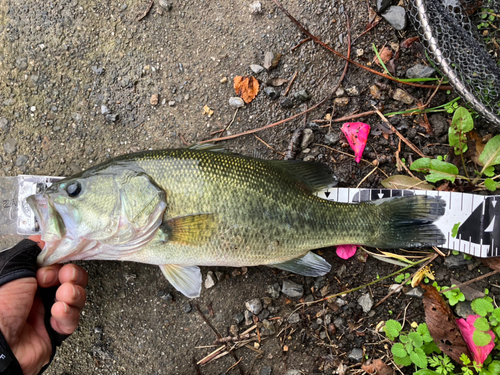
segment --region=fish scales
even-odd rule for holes
[[[28,198],[40,224],[45,245],[37,260],[40,265],[82,259],[126,260],[159,265],[165,276],[176,288],[189,297],[197,297],[201,288],[201,274],[198,266],[244,266],[267,265],[308,276],[320,276],[332,267],[323,259],[309,250],[341,244],[354,244],[389,248],[426,245],[438,245],[444,242],[443,234],[431,223],[444,213],[444,203],[440,199],[422,196],[389,199],[373,203],[350,204],[333,202],[317,197],[314,192],[333,184],[334,180],[330,170],[322,164],[297,161],[262,160],[222,151],[189,149],[151,151],[121,156],[76,175],[59,181],[42,193]]]

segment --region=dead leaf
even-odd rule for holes
[[[204,110],[204,114],[208,115],[208,117],[211,117],[213,115],[214,111],[210,109],[206,104],[203,109]]]
[[[421,286],[426,292],[424,295],[423,301],[425,312],[425,318],[430,334],[440,349],[455,361],[461,363],[460,358],[462,354],[466,354],[472,360],[472,356],[464,340],[456,323],[455,316],[438,291],[434,287],[422,284]]]
[[[402,175],[394,175],[382,181],[381,183],[385,188],[390,189],[405,189],[426,190],[434,190],[436,187],[424,181],[418,180],[420,179]]]
[[[402,42],[401,41],[400,47],[405,48],[409,48],[415,42],[419,40],[419,38],[417,35],[416,37],[412,37],[407,39]]]
[[[250,103],[257,95],[259,90],[259,84],[256,78],[252,76],[236,76],[234,79],[234,87],[236,94],[242,98],[246,103]]]
[[[380,58],[384,64],[386,64],[391,60],[393,56],[393,52],[389,47],[385,46],[379,53]],[[381,65],[377,56],[375,56],[374,59],[375,64],[379,65],[380,66]]]
[[[376,360],[368,361],[362,365],[362,370],[370,374],[383,375],[393,375],[395,372],[391,367],[386,364],[380,359],[374,359]]]
[[[473,155],[468,156],[472,159],[474,163],[478,165],[482,165],[479,160],[479,156],[483,151],[486,144],[487,143],[483,143],[483,137],[481,137],[475,130],[471,130],[468,134],[469,141],[474,142],[475,146],[475,151]],[[472,147],[469,147],[469,151]]]
[[[264,61],[263,65],[265,69],[270,70],[276,68],[282,55],[279,53],[270,52],[266,52],[264,57]]]
[[[277,87],[281,86],[286,83],[288,82],[288,80],[283,78],[271,78],[266,84],[269,86]]]
[[[493,270],[500,270],[500,258],[480,258],[481,262]]]

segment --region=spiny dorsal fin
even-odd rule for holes
[[[195,298],[200,296],[202,278],[200,269],[196,266],[168,265],[159,265],[162,272],[167,279],[176,289],[189,298]]]
[[[296,178],[300,180],[304,183],[314,192],[327,188],[335,186],[337,184],[337,180],[333,174],[332,170],[324,164],[316,162],[308,162],[292,160],[287,161],[273,161],[277,166],[286,170]]]
[[[198,246],[206,243],[213,234],[216,229],[217,225],[214,214],[196,214],[192,215],[176,217],[168,220],[162,224],[161,229],[168,234],[168,240],[174,242],[181,243],[181,244]]]
[[[283,270],[306,276],[316,277],[324,275],[330,271],[331,266],[325,259],[312,252],[308,252],[305,256],[287,261],[279,263],[273,264],[269,264],[269,266]]]

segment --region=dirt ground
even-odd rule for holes
[[[249,1],[157,0],[145,18],[138,20],[151,2],[126,0],[110,1],[78,0],[61,1],[7,0],[0,2],[0,144],[0,177],[27,174],[67,176],[123,153],[149,149],[174,148],[215,137],[213,133],[234,121],[223,135],[234,134],[285,119],[317,103],[332,91],[346,63],[309,41],[291,51],[305,37],[271,1],[262,1],[262,13],[252,14]],[[241,362],[228,373],[263,374],[283,374],[292,369],[304,374],[333,374],[344,364],[348,374],[359,374],[362,360],[390,356],[389,346],[375,330],[377,323],[392,318],[423,323],[422,300],[398,293],[364,313],[357,300],[367,292],[376,303],[386,296],[393,279],[347,295],[337,304],[319,304],[300,309],[298,322],[287,322],[299,299],[283,296],[271,298],[267,287],[288,279],[304,286],[306,301],[360,286],[399,269],[371,258],[365,262],[355,258],[341,261],[332,249],[321,251],[334,268],[326,277],[315,280],[260,266],[248,269],[202,268],[204,280],[209,270],[217,274],[219,281],[210,289],[203,288],[201,297],[191,301],[176,291],[163,277],[158,267],[133,263],[97,262],[80,263],[89,271],[88,303],[82,314],[80,327],[62,346],[46,374],[198,374],[195,363],[219,347],[213,346],[216,335],[196,310],[196,304],[222,337],[230,335],[231,326],[240,333],[247,329],[245,321],[238,323],[234,317],[245,312],[245,301],[260,297],[266,310],[258,319],[273,322],[275,333],[264,337],[258,348],[252,343],[234,352]],[[332,99],[306,116],[265,131],[221,143],[227,148],[239,153],[267,158],[281,158],[297,128],[313,129],[314,142],[296,158],[326,162],[334,169],[341,186],[356,187],[374,167],[366,163],[358,163],[331,148],[351,152],[341,135],[339,123],[326,128],[312,120],[370,110],[377,104],[385,113],[411,107],[391,98],[396,86],[351,65],[342,86],[344,92],[333,96],[343,98],[334,105]],[[350,17],[352,38],[362,33],[369,19],[366,0],[284,1],[285,7],[310,31],[342,53],[347,53],[346,15]],[[435,134],[429,137],[413,118],[394,117],[392,123],[428,156],[448,154],[446,121],[434,117]],[[372,42],[380,49],[415,35],[411,27],[398,32],[382,20],[378,27],[356,41],[351,54],[356,61],[374,66]],[[380,168],[389,175],[395,174],[394,154],[398,147],[398,137],[371,135],[364,156],[368,160],[378,159]],[[255,101],[236,112],[227,102],[234,95],[233,78],[238,75],[255,75],[262,87]],[[488,271],[484,266],[448,268],[439,257],[434,264],[440,285],[449,285],[449,277],[464,281]],[[290,78],[298,72],[285,101],[283,85],[280,98],[272,100],[262,90],[270,78]],[[395,74],[403,77],[406,69],[423,60],[418,45],[402,51]],[[201,374],[224,374],[237,361],[230,354],[198,368]],[[282,55],[277,68],[256,74],[250,70],[250,64],[263,65],[266,51]],[[362,187],[379,187],[385,175],[378,170],[363,181]],[[455,96],[439,91],[430,106],[441,105]],[[428,98],[431,91],[404,87],[416,99]],[[410,163],[417,155],[403,144],[401,156]],[[368,87],[381,81],[381,98],[374,98]],[[495,276],[476,285],[479,290],[500,280]],[[377,115],[359,119],[373,125],[381,123]],[[312,99],[302,102],[299,90],[306,90]],[[362,349],[361,358],[351,358],[353,349]],[[476,127],[484,134],[489,128],[479,122]],[[214,112],[210,118],[203,110],[206,105]],[[151,105],[151,97],[156,94],[160,103]]]

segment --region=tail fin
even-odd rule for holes
[[[388,248],[430,246],[442,245],[445,241],[445,237],[439,228],[432,223],[444,214],[446,205],[442,198],[419,195],[411,197],[399,197],[380,200],[373,203],[379,205],[381,224],[379,233],[374,233],[373,246]]]

